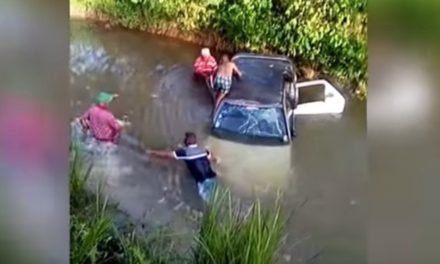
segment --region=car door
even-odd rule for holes
[[[331,114],[342,114],[344,110],[345,106],[345,99],[341,92],[329,82],[326,80],[322,79],[320,80],[306,81],[297,83],[296,86],[298,91],[298,97],[299,103],[294,109],[295,115],[308,115]]]

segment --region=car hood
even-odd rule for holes
[[[221,161],[215,168],[223,182],[232,189],[245,196],[251,195],[255,192],[260,192],[264,194],[268,194],[288,188],[292,188],[292,183],[293,176],[290,165],[291,163],[291,149],[289,145],[275,146],[260,146],[250,145],[224,140],[212,136],[207,139],[207,145],[214,156],[218,156]]]

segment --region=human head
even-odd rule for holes
[[[210,51],[209,48],[203,48],[201,51],[201,55],[206,58],[207,57],[211,56],[210,55]]]
[[[185,135],[184,143],[186,146],[193,145],[197,143],[197,139],[195,133],[191,132],[186,132]]]
[[[101,92],[96,96],[95,100],[97,104],[102,105],[107,105],[113,100],[115,96],[112,94],[105,92]]]
[[[229,62],[230,60],[230,59],[229,55],[225,53],[225,54],[222,55],[222,62]]]

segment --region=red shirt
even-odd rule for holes
[[[121,126],[118,123],[116,119],[107,107],[102,105],[93,105],[81,118],[87,125],[90,129],[94,137],[99,140],[104,141],[109,141],[116,142],[119,136],[121,130]]]
[[[199,56],[196,60],[194,64],[194,69],[195,73],[200,74],[206,74],[210,75],[213,74],[217,67],[217,63],[214,57],[212,56],[207,57]]]

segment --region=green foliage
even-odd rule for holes
[[[107,212],[107,200],[100,195],[91,196],[87,191],[86,184],[89,173],[83,170],[82,162],[79,157],[77,148],[72,147],[71,152],[72,159],[71,163],[70,180],[70,208],[71,212],[70,225],[70,231],[71,263],[99,263],[103,260],[111,257],[111,253],[101,249],[103,245],[108,244],[111,240],[113,232],[113,227],[111,219]]]
[[[183,31],[214,33],[228,41],[236,50],[246,50],[254,52],[265,52],[270,51],[284,54],[295,58],[300,64],[311,66],[322,73],[333,76],[346,83],[355,83],[358,87],[357,94],[366,96],[367,66],[367,23],[367,0],[209,0],[76,0],[81,1],[90,9],[109,16],[117,23],[129,28],[148,29],[146,28],[159,29],[173,28]]]
[[[102,196],[99,187],[94,194],[90,193],[87,188],[87,180],[89,176],[90,170],[84,170],[84,164],[80,158],[77,147],[71,145],[70,188],[70,255],[71,263],[80,264],[109,263],[138,264],[142,263],[151,264],[155,264],[170,263],[162,259],[169,259],[170,254],[164,254],[166,258],[162,257],[161,252],[156,255],[152,253],[152,244],[153,240],[139,237],[132,230],[127,233],[120,233],[116,230],[111,216],[115,209],[108,202],[107,198]],[[154,242],[161,247],[166,245],[163,243],[158,243],[155,239]]]
[[[253,204],[248,214],[244,216],[240,214],[240,205],[233,206],[230,191],[216,191],[212,203],[207,209],[202,221],[200,231],[196,239],[197,245],[194,251],[194,259],[193,263],[200,264],[209,264],[214,263],[223,264],[265,264],[276,263],[275,256],[280,243],[284,225],[280,212],[280,208],[277,202],[274,210],[266,211],[261,208],[261,204],[258,200]]]
[[[271,40],[274,37],[272,33],[280,28],[275,22],[274,15],[272,11],[272,1],[270,0],[251,1],[247,0],[238,0],[232,4],[227,1],[223,1],[217,6],[216,16],[213,16],[212,21],[211,28],[233,43],[237,47],[242,47],[252,51],[258,51],[270,47]]]

